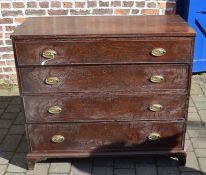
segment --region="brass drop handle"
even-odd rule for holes
[[[48,111],[50,114],[58,114],[62,112],[62,108],[58,106],[53,106],[49,108]]]
[[[150,77],[150,81],[153,83],[159,83],[164,81],[164,77],[161,75],[154,75]]]
[[[61,135],[54,135],[53,137],[52,135],[51,141],[54,143],[61,143],[65,141],[65,137]]]
[[[60,80],[59,79],[58,77],[48,77],[45,79],[45,83],[49,85],[54,85],[58,84]]]
[[[55,50],[49,49],[47,49],[42,52],[42,56],[47,59],[51,59],[56,58],[54,57],[58,54],[57,53]]]
[[[165,55],[166,54],[166,50],[163,48],[155,48],[151,51],[151,55],[156,57],[160,57]]]
[[[154,132],[150,134],[149,133],[148,139],[154,141],[160,139],[161,135],[158,133]]]
[[[160,104],[153,104],[149,106],[149,110],[153,112],[158,112],[162,110],[163,108],[164,107]]]

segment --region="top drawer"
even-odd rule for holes
[[[102,39],[82,40],[84,41],[76,40],[32,40],[16,41],[15,44],[16,54],[17,60],[17,64],[22,66],[25,65],[59,65],[82,64],[106,64],[125,63],[156,62],[190,62],[190,54],[191,44],[190,39],[183,38],[178,40],[171,39],[165,40],[147,40],[107,39]]]

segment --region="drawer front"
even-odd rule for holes
[[[142,122],[140,121],[135,123],[122,122],[100,123],[96,123],[60,124],[49,124],[41,125],[33,124],[27,125],[28,129],[29,136],[31,148],[32,151],[42,151],[50,152],[67,151],[82,151],[100,152],[111,151],[120,151],[149,150],[163,150],[182,149],[183,133],[185,125],[180,122],[166,123],[168,122]]]
[[[158,64],[152,65],[151,63],[147,65],[124,65],[86,66],[58,67],[46,67],[24,68],[19,69],[20,78],[22,83],[22,89],[23,93],[36,93],[59,92],[93,92],[116,91],[136,91],[143,90],[141,91],[170,90],[187,89],[188,85],[188,66],[175,64],[171,65],[167,64]],[[151,78],[155,76],[160,76],[164,79],[158,79],[161,81],[155,83],[151,82]],[[48,81],[51,77],[54,79],[48,83]],[[54,84],[50,83],[53,81]]]
[[[176,94],[166,94],[138,93],[134,93],[129,95],[123,94],[80,94],[76,95],[66,94],[61,95],[41,96],[24,96],[24,106],[26,115],[26,119],[28,123],[35,123],[65,121],[76,122],[83,121],[96,120],[100,121],[107,120],[137,120],[141,119],[152,120],[158,120],[162,119],[167,120],[171,120],[183,118],[185,117],[186,105],[186,95]],[[159,105],[159,109],[157,105]]]
[[[122,63],[154,62],[190,62],[191,39],[173,40],[149,40],[147,41],[139,40],[103,39],[98,39],[96,40],[87,40],[81,41],[75,40],[71,41],[53,40],[22,41],[17,41],[15,45],[17,60],[18,65],[56,65],[79,64],[99,64]],[[151,54],[154,48],[162,48],[167,52],[163,55],[158,57]],[[53,51],[48,53],[48,50]]]

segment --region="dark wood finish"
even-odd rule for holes
[[[145,62],[157,62],[161,63],[168,62],[189,62],[190,50],[191,42],[191,38],[175,39],[166,39],[150,39],[145,41],[134,39],[99,39],[76,40],[71,41],[65,40],[30,40],[29,43],[25,40],[21,41],[15,43],[16,52],[17,56],[17,61],[19,66],[32,65],[41,65],[43,61],[45,65],[64,65],[87,64],[117,64]],[[50,49],[55,50],[57,54],[54,59],[47,60],[41,55],[45,49]],[[151,55],[151,51],[155,48],[163,48],[166,50],[166,54],[161,57],[156,57]]]
[[[188,87],[187,80],[188,82],[188,66],[179,64],[174,65],[166,64],[150,64],[146,65],[113,65],[91,66],[59,67],[43,67],[21,68],[19,69],[19,73],[22,85],[22,93],[33,93],[64,92],[88,92],[121,91],[143,91],[168,90],[186,90]],[[49,85],[45,84],[45,79],[51,76],[58,77],[60,81],[57,85]],[[165,80],[160,83],[152,83],[149,78],[154,75],[162,75]]]
[[[31,151],[44,152],[56,152],[64,150],[73,152],[74,151],[89,151],[95,152],[120,151],[151,150],[151,151],[158,150],[163,150],[182,149],[182,145],[183,137],[182,137],[184,125],[183,123],[172,122],[168,123],[164,122],[143,122],[139,121],[137,122],[127,123],[127,122],[97,123],[59,124],[51,125],[53,124],[37,125],[28,125],[29,138],[31,146]],[[61,143],[52,143],[51,140],[52,136],[58,134],[59,134],[65,137],[65,141]],[[148,137],[152,132],[156,132],[162,135],[160,139],[155,141],[149,140]]]
[[[132,37],[159,36],[195,36],[194,30],[190,27],[187,24],[181,17],[177,16],[161,16],[100,16],[93,16],[85,17],[87,16],[79,17],[81,16],[75,17],[41,17],[29,18],[22,26],[17,28],[10,38],[16,39],[20,39],[27,38],[25,39],[38,38],[70,38],[105,37],[118,37],[128,36]]]
[[[64,151],[60,152],[48,152],[50,153],[38,152],[28,153],[26,157],[27,159],[28,165],[28,169],[33,170],[34,168],[35,162],[41,161],[45,160],[49,158],[63,158],[61,157],[70,158],[83,158],[106,157],[126,157],[124,156],[128,157],[128,156],[132,157],[136,157],[138,156],[140,158],[144,156],[150,156],[152,157],[162,155],[160,156],[165,156],[179,158],[179,161],[186,158],[186,154],[185,151],[181,150],[172,150],[170,151],[132,151],[110,152],[104,152],[92,153],[92,154],[89,152],[68,152]]]
[[[93,120],[92,121],[100,120],[99,121],[109,121],[117,120],[121,121],[144,120],[165,120],[184,119],[185,115],[186,102],[187,96],[183,94],[172,94],[150,93],[145,93],[137,92],[139,93],[123,94],[114,93],[110,94],[81,94],[77,95],[69,94],[55,95],[45,96],[40,95],[36,96],[24,96],[24,105],[26,116],[27,123],[59,122],[66,121],[74,122],[87,121]],[[49,114],[48,109],[52,106],[58,106],[62,108],[62,112],[59,114]],[[153,112],[149,110],[149,106],[153,104],[161,104],[163,107],[162,111],[158,112]]]
[[[184,145],[190,90],[194,40],[195,32],[178,16],[93,16],[88,17],[52,17],[30,18],[11,35],[14,50],[21,96],[22,96],[26,118],[26,134],[28,141],[28,148],[27,160],[29,169],[33,169],[35,162],[49,158],[76,157],[121,156],[162,155],[177,157],[180,165],[184,165],[186,161],[186,154],[184,150]],[[47,61],[42,56],[43,49],[54,49],[57,53],[55,57]],[[67,140],[58,144],[51,143],[51,137],[57,134],[64,135]],[[56,85],[45,85],[45,79],[49,76],[55,76],[61,81]],[[161,112],[150,112],[147,107],[153,103],[160,104],[164,107]],[[62,113],[55,115],[47,113],[48,108],[55,105],[62,108]],[[162,48],[166,50],[166,54],[159,57],[152,56],[151,51],[155,48]],[[160,83],[152,83],[149,78],[154,75],[161,75],[165,79]],[[157,132],[162,136],[154,141],[149,140],[148,135],[152,132]]]

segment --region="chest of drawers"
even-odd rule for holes
[[[184,144],[190,88],[194,38],[195,32],[178,16],[103,16],[94,17],[52,17],[30,18],[22,25],[18,27],[12,35],[20,92],[23,102],[26,121],[26,129],[29,151],[27,155],[28,168],[32,169],[36,161],[52,158],[73,157],[140,155],[155,155],[159,154],[177,157],[181,165],[185,164],[186,156]]]

